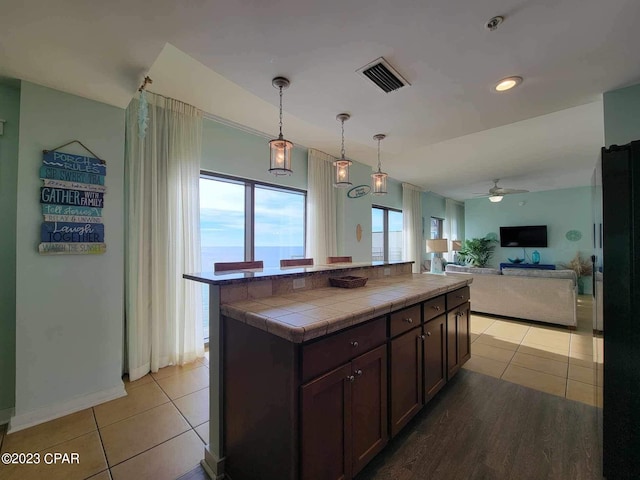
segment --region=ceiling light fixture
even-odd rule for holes
[[[282,103],[283,89],[287,89],[291,82],[283,77],[276,77],[271,81],[274,87],[279,89],[279,135],[277,139],[274,139],[269,142],[270,150],[270,167],[269,172],[277,176],[292,175],[291,162],[291,152],[293,145],[291,142],[283,138],[282,129],[282,118],[283,114]]]
[[[503,195],[492,195],[488,197],[490,201],[494,203],[501,202],[503,199]]]
[[[523,80],[523,78],[518,76],[511,76],[513,77],[508,77],[501,80],[498,83],[494,88],[496,91],[501,92],[509,90],[519,85]]]
[[[495,31],[498,27],[504,21],[504,17],[502,16],[495,16],[488,20],[485,24],[485,28],[490,31]]]
[[[349,180],[349,168],[353,162],[345,158],[344,135],[344,122],[350,119],[350,115],[346,113],[340,113],[335,118],[341,122],[342,133],[341,154],[341,158],[333,162],[335,169],[334,186],[342,188],[351,186],[352,184]]]
[[[381,134],[377,134],[372,137],[378,142],[377,148],[378,158],[377,171],[371,175],[372,179],[372,195],[382,195],[387,194],[387,180],[388,174],[381,171],[380,146],[381,140],[385,139],[387,135]]]

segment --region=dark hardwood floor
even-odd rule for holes
[[[177,480],[210,480],[210,477],[207,475],[202,466],[198,465],[196,468],[178,478]]]
[[[437,480],[497,479],[537,480],[548,479],[569,480],[601,479],[601,461],[598,445],[597,408],[462,369],[458,374],[423,410],[356,478],[360,480]]]
[[[356,478],[356,480],[505,480],[590,480],[601,479],[601,460],[598,447],[597,408],[462,369],[455,377]],[[209,480],[204,470],[199,466],[178,480]]]

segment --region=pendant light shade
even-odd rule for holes
[[[387,194],[387,182],[388,174],[381,171],[380,146],[380,142],[387,136],[383,134],[377,134],[373,137],[378,143],[378,159],[377,172],[375,172],[371,175],[372,179],[372,195],[382,195]]]
[[[341,122],[342,132],[341,158],[333,162],[334,168],[334,186],[342,188],[348,187],[352,185],[349,178],[349,168],[353,162],[345,158],[344,135],[344,122],[350,118],[350,115],[346,113],[340,113],[336,118]]]
[[[277,139],[274,139],[269,142],[270,150],[270,165],[269,172],[277,176],[291,175],[292,171],[291,166],[291,152],[293,147],[292,143],[284,138],[282,132],[282,93],[290,84],[289,80],[283,77],[277,77],[272,80],[272,85],[279,90],[280,103],[279,104],[279,135]]]

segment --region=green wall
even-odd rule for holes
[[[446,211],[446,198],[433,192],[424,192],[422,196],[423,235],[423,262],[427,259],[431,259],[432,254],[426,254],[426,241],[430,236],[430,219],[433,217],[444,219]]]
[[[635,140],[640,140],[640,84],[604,93],[603,97],[604,111],[605,142],[606,146],[610,146],[614,144],[621,145],[628,143]]]
[[[20,94],[19,85],[8,85],[0,84],[0,119],[5,120],[4,133],[0,138],[0,223],[2,230],[0,241],[0,287],[0,425],[8,421],[15,403],[15,340],[16,258],[16,221],[18,154],[20,107]]]
[[[570,261],[578,251],[588,259],[592,251],[591,187],[580,187],[575,188],[520,194],[506,195],[500,203],[492,203],[486,198],[473,199],[465,201],[465,239],[483,237],[490,233],[499,234],[499,226],[547,225],[548,233],[548,248],[526,248],[529,257],[534,250],[539,251],[542,264],[555,264]],[[491,264],[497,267],[500,262],[508,262],[507,258],[523,257],[523,248],[502,248],[497,245]],[[569,241],[566,237],[566,233],[571,230],[577,230],[583,235],[579,241]]]
[[[124,193],[123,189],[125,110],[22,81],[20,104],[20,131],[18,165],[16,276],[16,370],[15,415],[11,421],[11,428],[19,428],[123,395],[122,362],[124,266]],[[42,184],[38,174],[43,149],[51,149],[74,139],[81,141],[107,162],[105,206],[103,212],[107,252],[102,255],[60,255],[42,256],[38,254],[42,217],[38,193]],[[83,152],[75,147],[67,147],[70,153]]]
[[[350,188],[335,188],[337,215],[337,235],[338,255],[345,256],[351,256],[354,262],[370,262],[372,257],[372,200],[377,200],[369,194],[359,198],[350,198],[346,195]],[[354,186],[365,185],[371,185],[371,167],[354,161],[350,169],[350,180]],[[356,234],[357,225],[362,227],[362,239],[358,242]]]
[[[279,185],[307,190],[307,148],[294,147],[292,155],[292,168],[293,172],[291,176],[275,176],[268,172],[269,166],[269,140],[263,137],[240,130],[209,119],[204,119],[203,126],[202,169],[212,172]]]

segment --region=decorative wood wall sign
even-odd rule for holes
[[[58,150],[70,144],[64,145],[53,150],[43,152],[43,163],[39,173],[44,185],[40,190],[40,199],[44,221],[41,225],[41,242],[39,246],[39,254],[101,254],[106,251],[102,210],[107,189],[104,185],[106,173],[106,162],[98,158],[80,142],[74,140],[72,143],[78,143],[94,156],[90,157],[66,153]]]
[[[360,186],[355,186],[348,191],[347,194],[348,197],[353,199],[362,197],[367,195],[371,191],[371,187],[368,185],[358,185]]]

